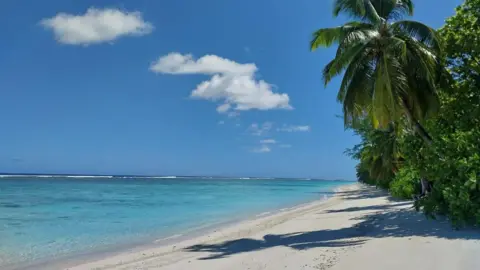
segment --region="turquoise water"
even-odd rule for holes
[[[310,180],[260,179],[142,178],[52,177],[17,176],[0,178],[0,266],[38,260],[51,259],[115,245],[152,242],[155,240],[184,233],[199,227],[254,215],[316,199],[324,198],[336,188],[349,182]]]

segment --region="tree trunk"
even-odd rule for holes
[[[410,123],[414,128],[415,132],[421,137],[426,144],[426,145],[431,146],[433,140],[424,127],[414,118],[406,101],[402,99],[405,112],[407,116],[407,118]]]
[[[422,186],[421,196],[425,196],[432,191],[431,185],[427,179],[425,178],[421,178],[421,188]]]
[[[422,138],[425,144],[429,147],[431,147],[433,140],[426,130],[413,116],[407,103],[403,98],[402,100],[405,112],[410,123],[414,128],[416,133]],[[432,191],[431,186],[429,182],[426,178],[422,177],[420,180],[421,186],[422,188],[420,197],[427,195],[428,193]]]

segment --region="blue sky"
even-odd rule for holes
[[[139,0],[133,1],[93,0],[75,1],[53,0],[45,1],[7,0],[2,2],[0,16],[2,39],[0,43],[0,122],[3,128],[0,134],[0,172],[28,172],[106,174],[217,175],[339,178],[353,180],[355,162],[342,153],[359,141],[350,131],[344,131],[340,105],[335,102],[339,79],[335,79],[326,89],[322,86],[321,69],[333,55],[333,48],[311,53],[308,49],[310,36],[315,29],[339,25],[346,20],[331,17],[331,1],[309,0],[292,1],[256,0],[231,1],[219,0],[199,1],[195,0],[167,1]],[[438,28],[461,1],[457,0],[416,0],[416,19]]]

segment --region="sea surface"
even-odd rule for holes
[[[59,258],[132,243],[151,243],[187,234],[206,226],[210,226],[258,215],[264,215],[272,211],[319,199],[327,199],[335,188],[352,182],[300,179],[260,179],[238,178],[228,179],[212,178],[162,177],[105,177],[83,176],[0,176],[0,267]]]

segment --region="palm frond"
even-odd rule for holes
[[[378,121],[379,126],[382,127],[388,123],[390,119],[391,111],[395,106],[394,97],[392,93],[392,86],[390,80],[391,79],[386,61],[386,57],[382,56],[379,60],[376,65],[375,76],[375,85],[373,94],[372,99],[372,114]]]
[[[330,63],[325,66],[323,73],[323,78],[325,86],[326,87],[333,77],[338,75],[347,68],[353,59],[360,53],[365,50],[367,44],[361,42],[347,48],[335,57]]]
[[[414,14],[414,7],[413,0],[397,0],[397,5],[396,9],[401,12],[409,16],[413,16]]]
[[[433,87],[436,82],[438,72],[441,67],[435,54],[427,48],[420,43],[414,40],[407,37],[401,37],[405,40],[407,48],[407,60],[408,66],[407,70],[415,71],[415,74],[411,74],[413,79],[419,77],[425,80]]]
[[[410,84],[415,86],[411,86],[410,89],[421,89],[421,91],[409,91],[408,96],[407,94],[408,99],[407,103],[409,104],[412,115],[418,120],[423,120],[429,116],[437,113],[440,105],[438,93],[436,88],[432,88],[429,84],[424,81],[420,80],[412,81],[411,79]]]
[[[339,44],[336,55],[340,55],[346,50],[350,47],[355,45],[359,43],[363,43],[366,44],[372,41],[372,39],[379,37],[380,34],[377,29],[375,29],[373,25],[369,24],[367,24],[364,28],[353,31],[346,35],[342,41]]]
[[[408,93],[401,98],[407,103],[407,108],[411,113],[417,120],[423,120],[429,115],[435,114],[438,110],[439,106],[439,99],[436,86],[441,72],[443,68],[438,62],[437,58],[432,51],[431,51],[421,43],[407,36],[399,36],[406,42],[407,50],[407,60],[404,64],[404,70],[407,75],[408,81]]]
[[[401,19],[406,16],[413,16],[414,9],[413,0],[371,0],[374,4],[375,7],[380,6],[382,7],[382,11],[380,16],[389,20],[396,20]]]
[[[359,31],[359,33],[372,29],[372,25],[364,23],[358,22],[350,22],[342,26],[331,28],[326,28],[320,29],[314,32],[310,45],[311,50],[313,51],[320,47],[329,47],[335,44],[342,42],[348,35]]]
[[[371,63],[372,53],[372,48],[366,48],[363,52],[358,54],[353,58],[351,62],[345,71],[337,97],[337,101],[344,103],[346,94],[351,84],[358,85],[359,80],[363,79],[362,75],[369,75],[368,72],[373,72],[371,67],[373,64]]]
[[[352,63],[352,74],[343,78],[342,85],[337,98],[342,101],[343,105],[344,121],[346,126],[353,125],[360,119],[368,116],[370,112],[374,82],[374,73],[375,69],[374,65],[375,59],[367,52],[361,58],[357,59],[357,63]],[[347,69],[346,73],[351,71]]]
[[[424,76],[420,76],[419,66],[415,67],[411,67],[411,70],[409,70],[409,84],[408,93],[403,97],[409,107],[405,109],[410,110],[411,114],[418,120],[422,120],[431,115],[437,113],[440,105],[438,93],[436,88],[436,84],[431,84]]]
[[[351,17],[363,20],[374,23],[377,23],[381,21],[381,18],[372,4],[370,0],[335,0],[334,3],[333,14],[336,18],[341,12],[347,14]]]
[[[387,48],[388,53],[398,56],[402,63],[405,64],[407,61],[407,46],[406,41],[400,38],[394,36],[387,39],[389,45]]]
[[[436,31],[424,24],[416,21],[403,20],[393,23],[391,26],[394,34],[406,35],[419,42],[420,42],[433,51],[438,54],[441,52],[441,42]]]
[[[413,0],[334,0],[334,16],[344,13],[362,21],[349,23],[341,27],[321,29],[314,33],[310,46],[312,50],[322,47],[327,47],[338,44],[335,58],[323,69],[323,78],[326,86],[334,76],[344,73],[340,88],[336,99],[343,103],[343,110],[345,125],[350,126],[363,119],[369,119],[376,127],[385,127],[394,121],[401,121],[406,115],[419,121],[438,108],[438,97],[436,86],[443,71],[438,58],[441,54],[442,46],[435,30],[419,22],[404,20],[391,23],[389,22],[413,14]]]
[[[407,93],[408,84],[408,80],[405,73],[403,72],[402,65],[398,59],[395,56],[384,54],[379,59],[376,66],[375,77],[375,83],[374,92],[372,98],[372,111],[373,115],[378,121],[379,127],[386,127],[392,121],[398,118],[401,113],[399,98]]]
[[[346,13],[353,17],[359,18],[363,18],[365,16],[366,10],[365,5],[365,1],[363,0],[335,0],[334,5],[333,12],[334,16],[337,16],[342,12]]]
[[[372,4],[380,17],[387,19],[390,13],[396,8],[397,4],[397,0],[369,0]]]

